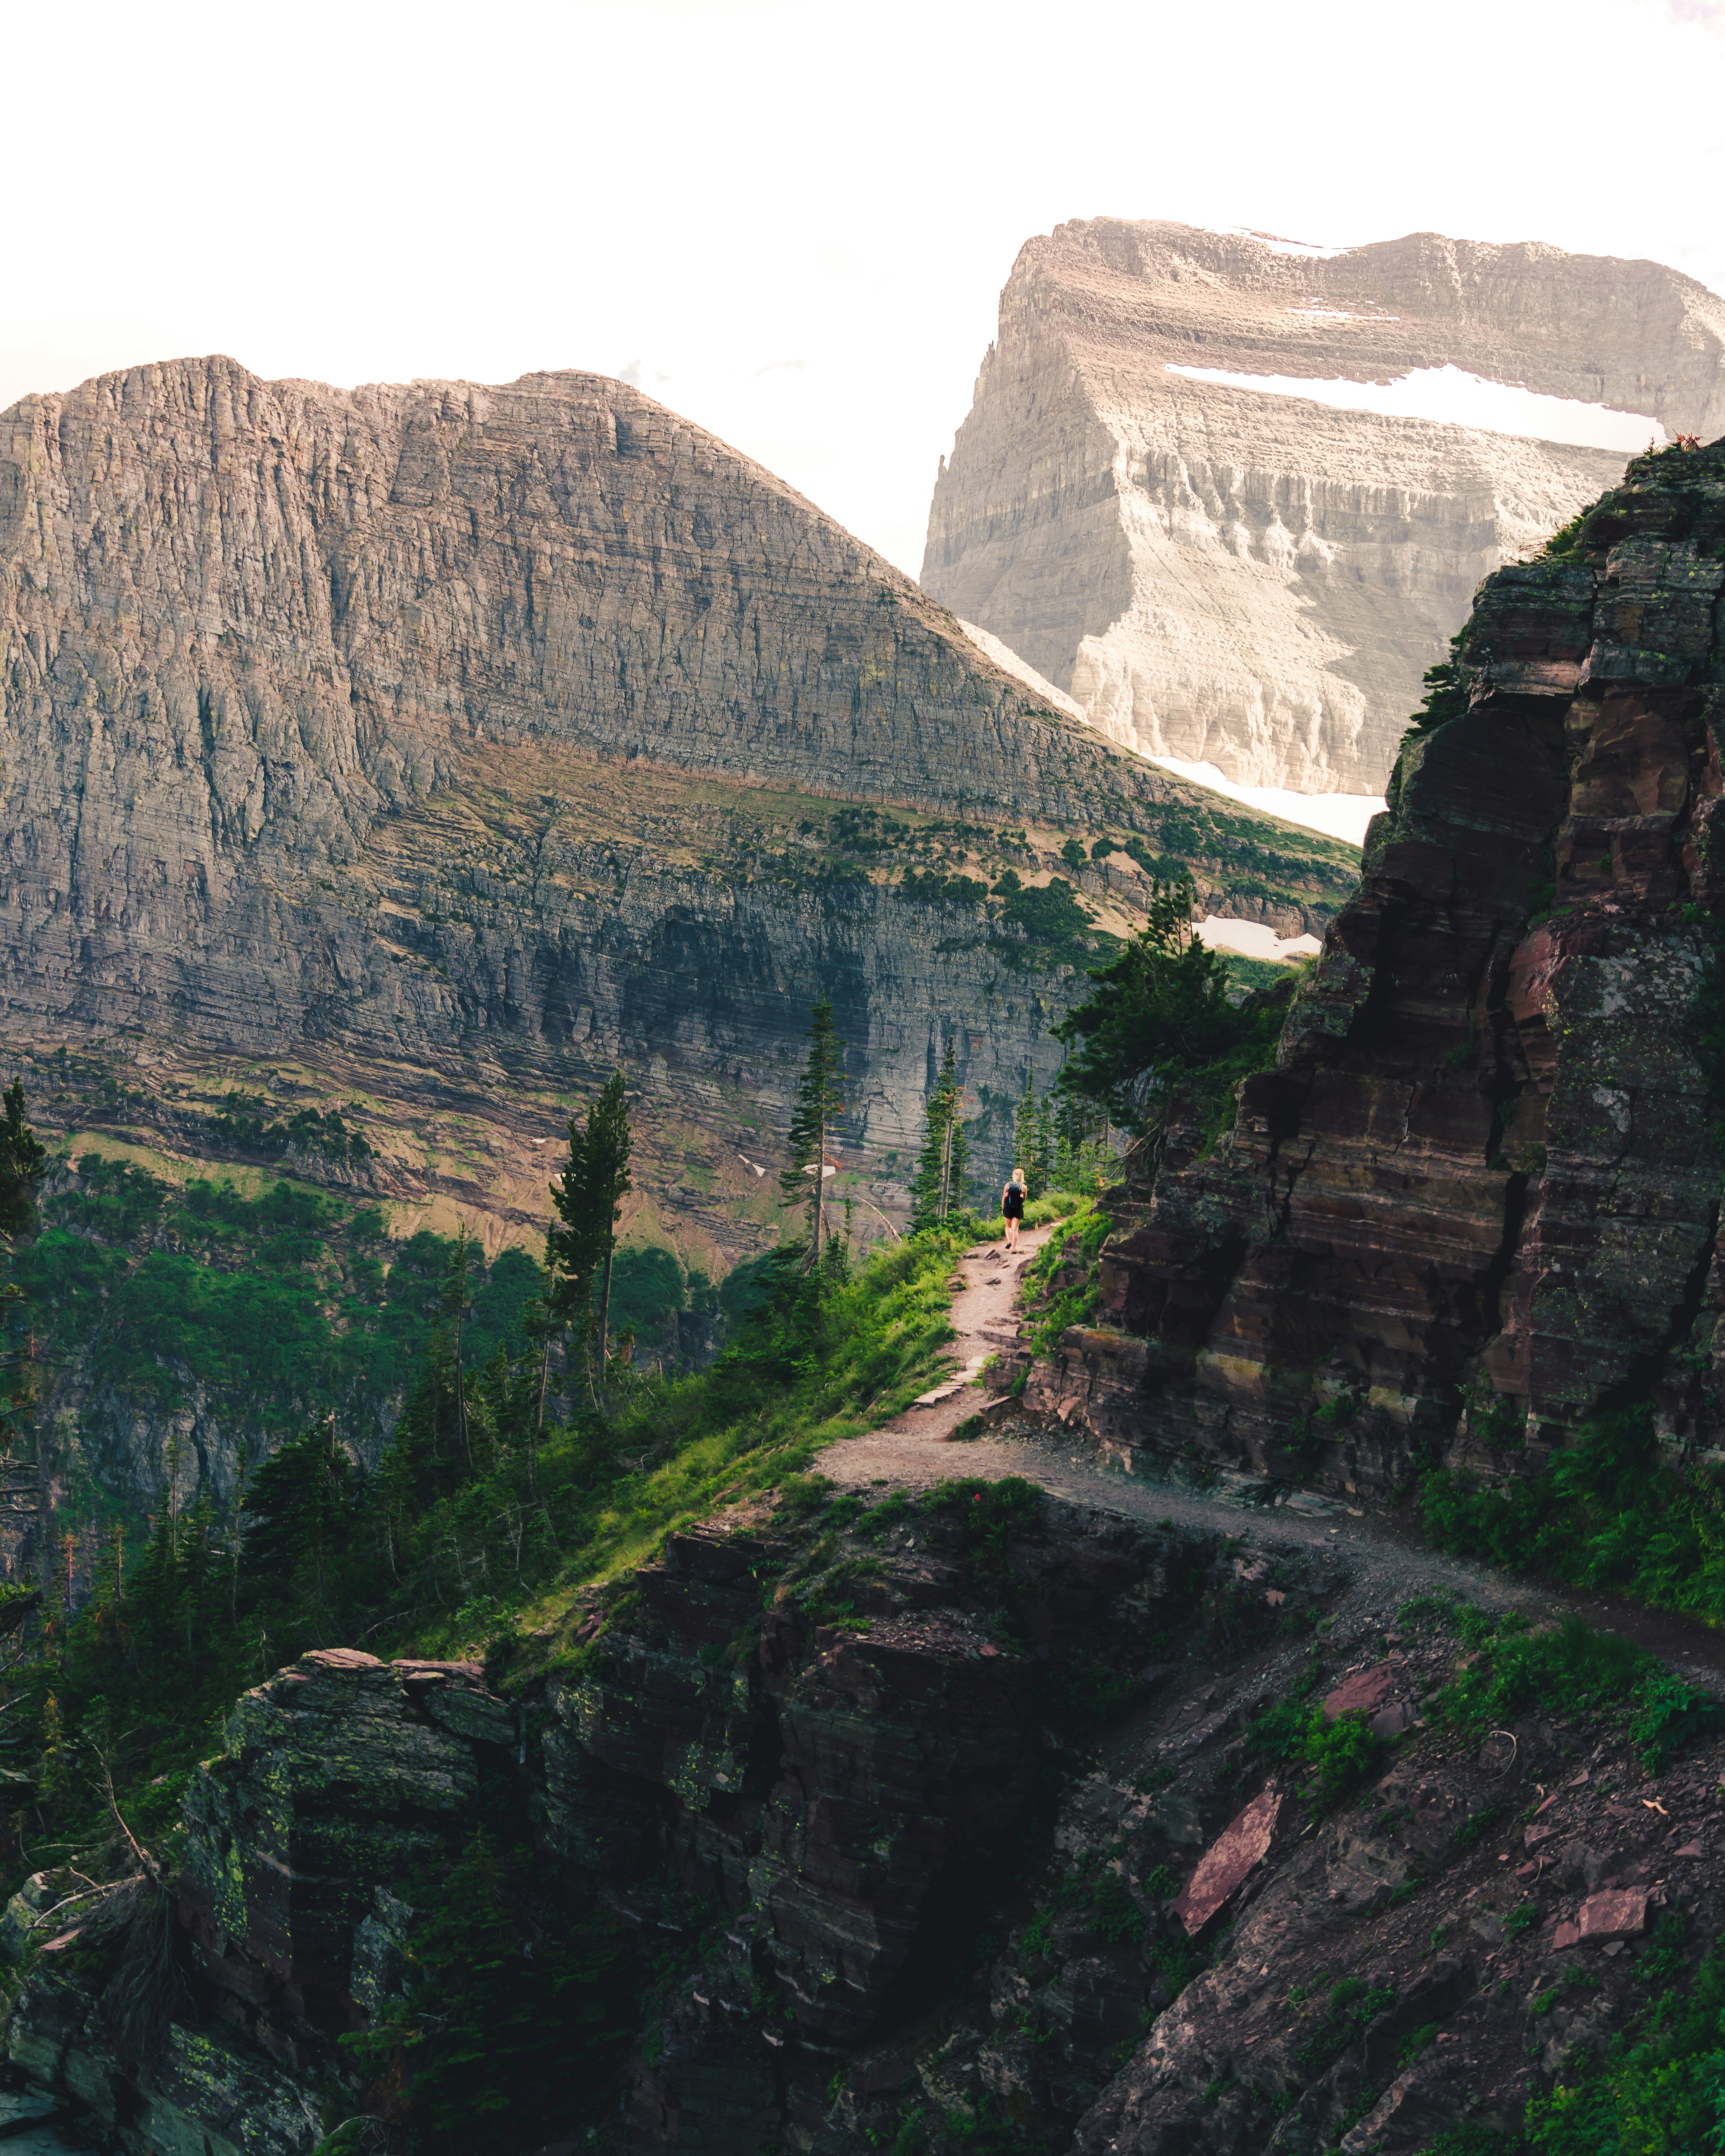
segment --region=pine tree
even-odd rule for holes
[[[452,1329],[456,1425],[465,1465],[470,1474],[474,1462],[467,1423],[463,1348],[464,1323],[469,1301],[469,1279],[473,1260],[473,1245],[464,1222],[459,1224],[455,1246],[450,1256],[449,1270],[439,1303],[439,1321]]]
[[[623,1072],[614,1072],[588,1110],[584,1127],[576,1116],[568,1121],[569,1153],[562,1174],[552,1186],[552,1202],[563,1224],[547,1234],[547,1270],[555,1284],[556,1308],[563,1322],[597,1327],[598,1384],[603,1394],[608,1342],[608,1315],[617,1228],[622,1216],[622,1199],[633,1186],[628,1172],[632,1145]]]
[[[337,1438],[333,1414],[278,1447],[259,1470],[245,1499],[244,1559],[246,1591],[254,1602],[269,1606],[280,1652],[339,1643],[345,1633],[347,1565],[354,1534],[359,1491],[350,1458]]]
[[[1050,1096],[1045,1094],[1039,1107],[1035,1142],[1036,1169],[1045,1191],[1053,1187],[1055,1152],[1054,1113]]]
[[[955,1035],[947,1033],[939,1075],[927,1106],[926,1132],[913,1188],[913,1232],[942,1223],[964,1204],[969,1160],[963,1118],[963,1093],[957,1070]]]
[[[28,1231],[33,1220],[33,1191],[48,1168],[48,1154],[26,1119],[26,1100],[21,1079],[16,1079],[0,1097],[0,1233],[15,1237]]]
[[[844,1117],[842,1045],[835,1033],[832,1005],[824,996],[812,1006],[809,1034],[810,1049],[791,1123],[788,1147],[791,1163],[778,1178],[786,1205],[807,1209],[809,1224],[809,1265],[819,1265],[825,1229],[824,1203],[828,1147],[834,1126]]]
[[[1050,1187],[1054,1152],[1049,1101],[1045,1095],[1039,1102],[1034,1088],[1034,1070],[1027,1069],[1024,1090],[1014,1116],[1013,1164],[1024,1173],[1027,1198],[1033,1200],[1044,1195]]]
[[[25,1096],[21,1080],[16,1080],[0,1098],[0,1239],[13,1240],[29,1233],[35,1223],[34,1189],[48,1168],[48,1154],[27,1121]],[[34,1398],[35,1338],[24,1325],[25,1303],[22,1291],[13,1281],[0,1280],[0,1456],[8,1454],[22,1436],[21,1418]]]

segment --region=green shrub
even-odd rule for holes
[[[1455,1829],[1452,1839],[1456,1848],[1465,1851],[1476,1847],[1491,1830],[1503,1815],[1503,1806],[1492,1801],[1465,1818]]]
[[[1650,1771],[1659,1772],[1680,1750],[1718,1727],[1725,1712],[1710,1696],[1693,1689],[1633,1642],[1594,1630],[1573,1614],[1536,1629],[1521,1612],[1510,1611],[1497,1620],[1466,1605],[1456,1606],[1454,1620],[1478,1658],[1435,1696],[1429,1712],[1454,1726],[1476,1729],[1502,1725],[1532,1704],[1558,1717],[1617,1710],[1630,1715],[1629,1734]]]
[[[1360,2036],[1371,2022],[1395,2002],[1394,1986],[1373,1984],[1358,1977],[1340,1979],[1331,1989],[1326,2014],[1294,2051],[1295,2064],[1309,2081],[1323,2074],[1345,2049]]]
[[[1717,1621],[1725,1620],[1725,1535],[1719,1531],[1723,1493],[1703,1471],[1687,1485],[1657,1462],[1651,1407],[1645,1402],[1600,1416],[1555,1454],[1543,1473],[1517,1477],[1502,1491],[1486,1491],[1472,1476],[1440,1470],[1425,1477],[1419,1496],[1427,1533],[1436,1548],[1579,1587],[1609,1589],[1656,1606]]]
[[[1248,1747],[1266,1758],[1310,1769],[1309,1793],[1321,1809],[1333,1806],[1378,1769],[1387,1751],[1384,1741],[1372,1733],[1365,1714],[1352,1710],[1331,1719],[1322,1704],[1283,1699],[1255,1717],[1245,1732]]]
[[[1527,2107],[1526,2146],[1531,2156],[1692,2156],[1720,2148],[1720,2124],[1725,2118],[1725,1957],[1715,1952],[1696,1965],[1692,1983],[1666,1989],[1633,2027],[1614,2041],[1594,2070],[1532,2100]]]
[[[985,1565],[997,1566],[1003,1563],[1009,1540],[1034,1533],[1040,1524],[1045,1494],[1038,1486],[1019,1476],[1005,1476],[995,1481],[967,1478],[942,1481],[921,1501],[927,1512],[948,1517],[961,1527],[970,1554]]]
[[[1026,1301],[1045,1292],[1055,1270],[1066,1265],[1083,1268],[1080,1280],[1059,1291],[1034,1317],[1029,1342],[1032,1359],[1049,1354],[1068,1327],[1086,1322],[1095,1313],[1100,1294],[1099,1253],[1112,1229],[1112,1217],[1094,1200],[1073,1216],[1068,1234],[1051,1238],[1024,1271],[1024,1287]]]

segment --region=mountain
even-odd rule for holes
[[[1653,415],[1672,433],[1710,438],[1725,429],[1725,302],[1682,275],[1651,262],[1571,255],[1544,244],[1490,245],[1426,234],[1333,253],[1164,222],[1070,222],[1025,244],[1001,296],[999,332],[932,498],[922,585],[1070,693],[1110,737],[1147,753],[1213,762],[1235,780],[1310,791],[1381,792],[1423,671],[1440,658],[1483,575],[1534,547],[1621,475],[1621,454],[1323,404],[1169,372],[1174,367],[1322,381],[1389,382],[1415,369],[1447,367],[1544,394]]]
[[[357,1476],[337,1429],[314,1424],[259,1469],[246,1512],[160,1503],[147,1549],[59,1543],[47,1591],[8,1583],[5,2047],[15,2117],[158,2156],[306,2156],[343,2148],[486,2156],[587,2150],[1225,2156],[1262,2149],[1500,2150],[1627,2148],[1650,2118],[1672,2148],[1713,2102],[1725,1865],[1713,1828],[1725,1746],[1704,1655],[1725,1598],[1717,1523],[1725,1020],[1721,949],[1725,444],[1646,457],[1538,560],[1495,574],[1400,755],[1361,880],[1290,1011],[1275,1066],[1239,1081],[1231,1131],[1173,1130],[1156,1171],[1068,1209],[1023,1283],[1042,1303],[1024,1406],[942,1427],[898,1420],[939,1368],[952,1296],[985,1288],[1000,1263],[948,1228],[773,1298],[706,1377],[562,1427],[496,1364],[477,1386],[436,1356],[382,1473]],[[1414,1546],[1409,1488],[1485,1523],[1475,1554],[1514,1560],[1540,1530],[1538,1607],[1492,1572]],[[1598,1599],[1639,1567],[1652,1610]],[[264,1265],[295,1264],[286,1209]]]
[[[1035,1394],[1130,1452],[1184,1450],[1283,1474],[1297,1460],[1348,1487],[1388,1491],[1437,1460],[1514,1480],[1615,1411],[1637,1408],[1667,1449],[1717,1458],[1722,1394],[1721,1138],[1719,734],[1725,656],[1716,612],[1725,581],[1725,443],[1640,458],[1557,549],[1487,581],[1461,642],[1458,675],[1406,743],[1366,846],[1360,893],[1340,916],[1285,1028],[1278,1068],[1246,1081],[1234,1132],[1209,1158],[1180,1161],[1118,1196],[1095,1328],[1069,1334]]]
[[[1320,930],[1353,884],[1350,850],[1172,782],[1038,701],[911,583],[764,470],[629,388],[589,374],[538,374],[500,388],[427,382],[348,391],[257,377],[218,357],[130,369],[0,414],[0,782],[8,840],[0,902],[4,1039],[49,1136],[101,1172],[51,1187],[61,1255],[49,1267],[66,1444],[100,1440],[100,1480],[144,1487],[171,1435],[227,1488],[240,1440],[345,1403],[370,1451],[392,1418],[385,1268],[409,1228],[536,1247],[569,1101],[626,1068],[638,1139],[630,1239],[711,1281],[778,1237],[778,1146],[817,994],[834,1003],[850,1081],[845,1180],[868,1204],[896,1209],[942,1037],[953,1029],[986,1168],[1004,1164],[1009,1101],[1059,1054],[1045,1030],[1084,985],[1082,968],[1142,916],[1146,875],[1189,867],[1217,911]],[[261,1276],[305,1291],[299,1312],[239,1311],[234,1280]],[[300,1358],[248,1354],[259,1326]],[[302,1191],[270,1211],[263,1192],[280,1176]],[[77,1271],[96,1245],[114,1260],[98,1280]],[[1029,891],[988,897],[1009,867]]]

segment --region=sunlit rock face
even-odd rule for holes
[[[1213,762],[1235,781],[1315,792],[1381,793],[1424,670],[1441,655],[1482,577],[1539,542],[1621,475],[1626,449],[1584,448],[1430,419],[1348,409],[1168,370],[1383,384],[1444,367],[1543,395],[1656,418],[1668,432],[1711,438],[1725,429],[1725,304],[1691,279],[1652,262],[1575,256],[1540,244],[1491,246],[1427,234],[1330,254],[1163,222],[1072,222],[1024,245],[1001,298],[999,334],[932,498],[923,586],[1072,695],[1111,737],[1144,753]]]

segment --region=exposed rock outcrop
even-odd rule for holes
[[[1409,737],[1367,844],[1361,893],[1338,920],[1284,1030],[1277,1067],[1244,1081],[1236,1125],[1208,1158],[1172,1158],[1158,1179],[1120,1192],[1095,1326],[1071,1332],[1031,1383],[1035,1400],[1121,1449],[1185,1450],[1284,1474],[1301,1464],[1382,1488],[1406,1477],[1420,1450],[1526,1440],[1516,1460],[1532,1468],[1600,1409],[1651,1395],[1665,1439],[1688,1449],[1722,1443],[1719,1106],[1725,1094],[1717,1050],[1720,752],[1725,659],[1717,610],[1725,569],[1725,444],[1644,458],[1587,516],[1572,551],[1501,571],[1485,585],[1464,639],[1454,715]]]
[[[999,334],[934,494],[922,580],[927,589],[1072,694],[1110,736],[1147,753],[1214,762],[1235,780],[1311,790],[1380,791],[1423,671],[1440,657],[1481,577],[1543,540],[1621,474],[1621,455],[1257,393],[1168,372],[1168,367],[1378,382],[1445,364],[1543,393],[1653,415],[1672,432],[1710,437],[1725,429],[1725,303],[1681,274],[1649,262],[1569,255],[1543,244],[1489,245],[1423,234],[1328,255],[1169,223],[1091,219],[1027,242],[1002,295]]]
[[[668,1934],[682,1958],[653,2043],[636,2051],[627,2077],[632,2141],[752,2152],[787,2133],[802,2147],[830,2109],[833,2065],[914,2020],[965,1966],[982,1914],[1016,1874],[1023,1835],[1036,1828],[1063,1687],[1091,1672],[1122,1691],[1168,1626],[1188,1621],[1205,1581],[1230,1573],[1208,1538],[1149,1531],[1041,1502],[1027,1488],[978,1531],[959,1503],[900,1513],[880,1556],[831,1574],[874,1618],[829,1627],[814,1617],[829,1564],[810,1528],[697,1529],[671,1537],[664,1559],[630,1577],[579,1669],[502,1699],[470,1663],[390,1662],[341,1648],[311,1654],[243,1698],[187,1800],[172,2017],[146,2060],[114,2037],[115,1947],[67,1962],[82,1933],[75,1908],[44,1920],[57,1943],[39,1958],[9,2026],[9,2057],[35,2080],[151,2153],[209,2144],[216,2156],[306,2156],[326,2100],[363,2109],[367,2084],[337,2043],[402,1996],[416,1907],[479,1825],[531,1816],[541,1851],[533,1902],[542,1940],[583,1912],[601,1912],[624,1943],[614,1989],[644,1985]],[[45,1898],[46,1881],[8,1923],[26,1936]],[[581,2100],[614,2110],[616,2081]]]
[[[1502,2126],[1645,2002],[1644,1950],[1725,1917],[1725,1866],[1710,1811],[1720,1747],[1651,1781],[1619,1721],[1532,1710],[1490,1741],[1419,1710],[1454,1672],[1465,1641],[1437,1601],[1394,1625],[1327,1555],[1142,1526],[1003,1486],[967,1485],[922,1504],[844,1498],[820,1516],[755,1515],[680,1533],[581,1627],[585,1664],[501,1697],[476,1666],[316,1652],[246,1695],[189,1794],[162,2025],[126,2034],[127,1933],[44,1873],[12,1899],[0,1949],[26,1964],[5,2036],[13,2066],[132,2156],[307,2156],[335,2120],[365,2121],[365,2145],[392,2149],[426,2123],[415,2075],[474,2035],[474,1979],[497,1979],[495,2035],[512,2047],[483,2115],[485,2147],[859,2156],[898,2139],[952,2156],[1004,2124],[1032,2151],[1195,2156],[1414,2151],[1463,2119]],[[1327,1686],[1327,1710],[1363,1696],[1409,1709],[1378,1748],[1354,1736],[1353,1786],[1315,1781],[1286,1740]],[[532,1820],[534,1840],[488,1871],[480,1954],[450,1931],[444,1876],[481,1825],[500,1851]],[[340,2041],[401,2016],[418,2044],[357,2053]],[[572,1935],[601,1942],[599,1991],[558,1956]],[[536,2048],[519,2042],[536,2005],[545,2011]],[[836,1594],[863,1614],[820,1621]]]

